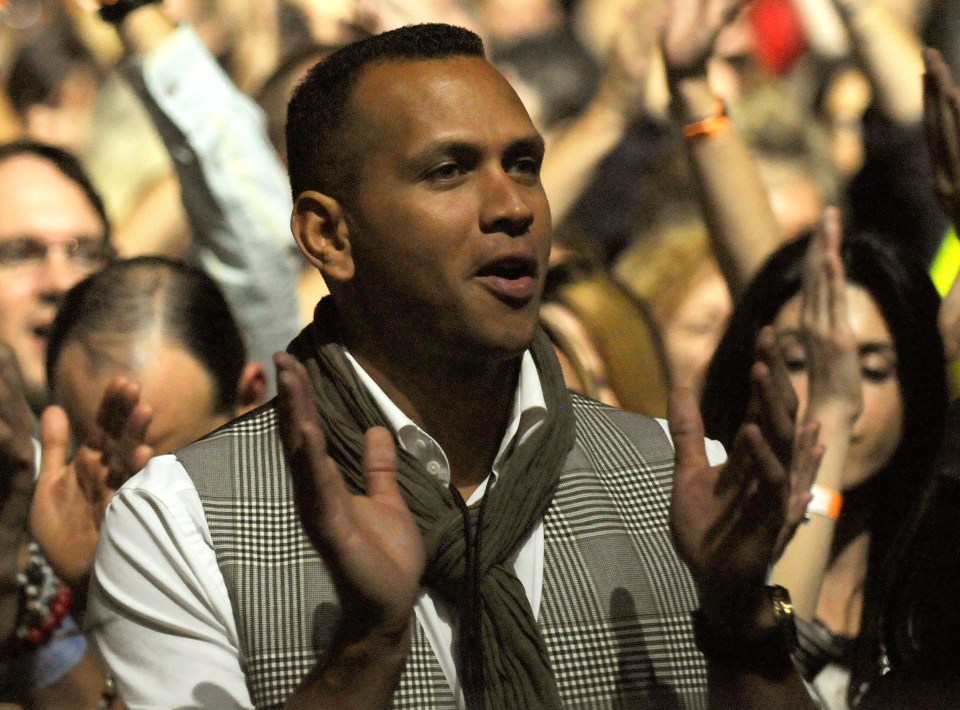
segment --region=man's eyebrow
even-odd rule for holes
[[[411,157],[414,161],[431,155],[442,154],[473,153],[481,150],[482,146],[471,141],[456,139],[442,139],[425,146]],[[538,133],[530,136],[517,139],[508,145],[505,152],[512,154],[542,154],[545,150],[545,141]]]
[[[537,134],[525,138],[519,139],[510,144],[506,152],[507,156],[526,155],[535,155],[541,158],[545,152],[545,141],[541,135]]]

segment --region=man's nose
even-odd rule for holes
[[[73,262],[65,251],[61,249],[50,249],[46,255],[38,271],[39,287],[41,294],[45,297],[57,299],[76,284],[84,275],[82,270]]]
[[[483,204],[481,214],[481,230],[486,233],[502,232],[514,237],[525,234],[533,223],[535,215],[532,205],[532,186],[523,184],[501,167],[491,170],[484,182]]]

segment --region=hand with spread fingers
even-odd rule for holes
[[[767,332],[758,348],[761,358],[752,369],[751,419],[744,423],[735,439],[726,465],[710,467],[706,459],[702,419],[692,392],[679,390],[671,400],[670,428],[676,449],[676,469],[671,511],[671,528],[680,553],[690,568],[699,590],[702,612],[717,628],[742,631],[747,637],[754,628],[769,621],[764,586],[768,568],[802,518],[810,497],[809,490],[824,450],[816,444],[818,426],[812,423],[799,427],[794,435],[794,416],[789,398],[782,396],[774,372],[783,367],[775,347],[770,347],[772,333]]]
[[[16,625],[20,604],[20,588],[16,578],[23,561],[22,556],[27,540],[26,529],[30,503],[33,493],[34,463],[35,454],[31,436],[32,422],[29,406],[26,400],[17,362],[12,350],[0,342],[0,644],[9,639]]]
[[[397,485],[397,459],[392,433],[379,426],[366,432],[362,465],[366,495],[351,495],[335,462],[326,452],[325,439],[304,366],[286,352],[274,355],[277,368],[279,422],[284,451],[291,469],[298,512],[308,535],[330,571],[343,607],[342,620],[328,663],[317,667],[298,690],[296,707],[324,707],[335,705],[336,698],[353,698],[354,692],[364,696],[358,707],[373,707],[387,703],[409,649],[411,620],[425,563],[422,537]]]
[[[149,406],[139,401],[139,387],[127,378],[117,377],[108,384],[98,409],[96,428],[78,448],[73,458],[69,460],[71,438],[66,413],[58,406],[48,407],[41,419],[42,459],[36,492],[30,513],[31,532],[53,568],[62,579],[76,588],[82,586],[92,567],[100,527],[105,511],[117,488],[146,465],[153,453],[152,448],[143,442],[153,413]]]

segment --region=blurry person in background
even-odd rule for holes
[[[67,293],[50,331],[47,371],[53,399],[59,405],[45,412],[42,422],[44,453],[51,447],[64,450],[74,443],[97,441],[102,429],[111,430],[102,402],[119,392],[126,399],[109,417],[137,419],[135,444],[144,447],[138,462],[141,467],[151,455],[166,454],[189,443],[265,401],[266,378],[260,363],[247,363],[247,353],[240,330],[215,282],[201,270],[161,256],[119,260],[80,282]],[[126,466],[105,478],[80,481],[59,467],[40,478],[31,519],[31,531],[58,574],[75,586],[84,586],[91,565],[102,514],[115,489],[138,470],[138,466]],[[64,487],[74,492],[73,498],[65,496]]]
[[[109,227],[103,205],[76,159],[63,150],[33,142],[18,142],[0,146],[0,258],[0,339],[9,344],[19,361],[28,400],[37,416],[48,401],[45,372],[45,358],[48,333],[63,294],[83,278],[104,265],[110,257]]]

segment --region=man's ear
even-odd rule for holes
[[[238,381],[237,394],[237,417],[261,405],[265,400],[267,380],[264,368],[259,362],[250,362],[244,368]]]
[[[296,198],[291,219],[291,230],[300,249],[308,261],[320,270],[325,279],[342,282],[350,280],[354,273],[354,264],[351,253],[349,228],[344,210],[337,199],[316,191],[305,191]]]

